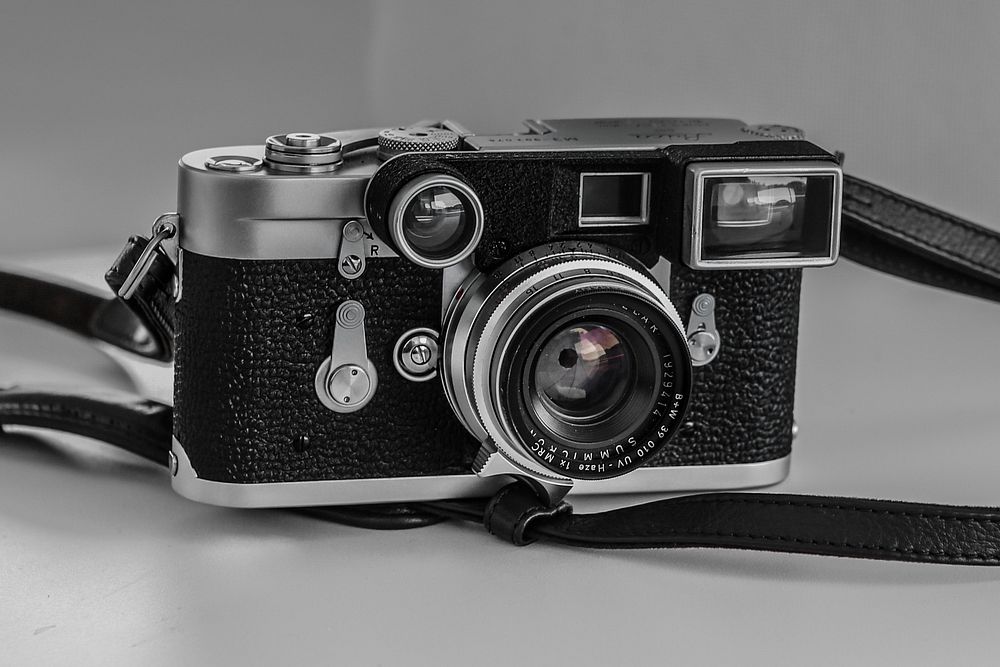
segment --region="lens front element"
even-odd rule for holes
[[[483,210],[479,199],[467,184],[452,176],[441,174],[426,174],[409,181],[393,198],[388,215],[389,229],[393,242],[401,253],[416,264],[430,268],[443,268],[457,263],[469,256],[476,248],[484,228]]]
[[[545,410],[557,418],[570,423],[586,423],[599,420],[617,407],[625,394],[634,388],[636,375],[634,354],[628,344],[610,327],[590,322],[581,322],[562,329],[542,345],[533,368],[533,391],[539,398]]]

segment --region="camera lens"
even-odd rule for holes
[[[439,174],[429,174],[414,179],[402,188],[393,199],[389,212],[390,233],[399,252],[415,263],[430,268],[444,268],[465,259],[474,251],[483,231],[483,211],[478,198],[467,184],[451,176]]]
[[[487,274],[473,274],[460,288],[445,317],[441,376],[451,405],[469,430],[481,441],[489,440],[518,463],[539,466],[570,478],[596,479],[618,476],[640,466],[671,438],[681,423],[689,400],[691,368],[683,330],[675,308],[653,278],[635,260],[592,242],[571,250],[569,244],[530,249]]]
[[[618,406],[626,392],[634,385],[635,375],[634,355],[629,347],[612,328],[596,323],[581,322],[562,329],[542,345],[535,361],[532,377],[534,391],[546,409],[559,418],[571,422],[585,422],[599,419]]]

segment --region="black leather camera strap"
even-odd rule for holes
[[[1000,508],[966,507],[851,498],[757,493],[712,493],[673,498],[596,514],[576,515],[567,509],[541,507],[535,494],[521,483],[503,488],[486,508],[484,524],[491,533],[519,545],[541,540],[574,546],[601,548],[646,548],[713,547],[790,552],[848,557],[955,564],[1000,565]]]
[[[841,254],[854,261],[887,273],[934,286],[1000,302],[1000,235],[991,230],[900,195],[860,179],[845,175],[843,196]]]
[[[123,392],[107,390],[93,390],[83,394],[50,387],[37,387],[25,388],[11,386],[0,389],[0,426],[5,424],[54,429],[90,437],[110,444],[162,465],[166,465],[171,442],[172,408],[168,405]]]
[[[446,501],[396,506],[313,508],[302,510],[329,520],[372,528],[406,528],[427,525],[447,518],[481,522],[493,534],[519,546],[538,540],[582,547],[629,548],[722,547],[894,560],[973,565],[1000,565],[1000,509],[830,497],[758,493],[710,493],[675,498],[594,514],[576,515],[568,504],[546,507],[528,486],[518,481],[503,488],[489,501]],[[841,254],[862,264],[916,281],[1000,302],[1000,234],[852,177],[845,177]],[[12,309],[153,358],[168,360],[172,353],[172,264],[159,252],[127,302],[127,313],[87,291],[0,271],[0,308]],[[12,386],[0,390],[0,423],[57,429],[95,437],[165,465],[171,441],[170,406],[120,394],[77,394]],[[119,290],[148,242],[134,236],[107,276],[110,286]]]
[[[84,287],[23,274],[0,270],[0,310],[8,310],[39,319],[86,337],[98,340],[150,359],[167,362],[172,361],[174,348],[174,265],[162,251],[153,254],[149,268],[137,284],[135,294],[129,299],[98,295]],[[105,277],[116,294],[148,243],[147,239],[135,235],[129,241]]]

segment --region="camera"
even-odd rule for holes
[[[179,160],[174,438],[171,459],[174,489],[190,499],[229,506],[270,507],[413,501],[490,495],[513,477],[524,479],[553,503],[567,494],[655,492],[759,486],[779,482],[787,474],[795,428],[793,411],[801,269],[833,264],[838,257],[842,176],[838,157],[805,140],[796,128],[703,118],[528,120],[522,132],[478,135],[451,121],[424,121],[405,127],[271,135],[264,144],[197,150]]]

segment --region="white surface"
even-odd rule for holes
[[[523,664],[720,665],[967,664],[992,661],[1000,646],[995,634],[1000,569],[886,563],[791,555],[703,550],[602,552],[537,545],[519,549],[501,543],[473,525],[443,525],[407,532],[375,532],[333,525],[279,511],[239,511],[199,505],[174,496],[163,471],[85,439],[62,436],[0,438],[0,662],[7,664],[265,664],[408,665]],[[833,269],[808,271],[804,287],[797,412],[801,431],[793,456],[792,476],[773,491],[829,493],[970,504],[998,503],[1000,356],[995,347],[1000,308],[992,304],[915,286],[843,262]],[[0,320],[0,379],[129,386],[129,379],[105,356],[81,341],[8,316]],[[59,266],[62,272],[95,282],[113,250],[20,260],[21,264]],[[170,372],[162,366],[139,372],[138,384],[162,396]]]

